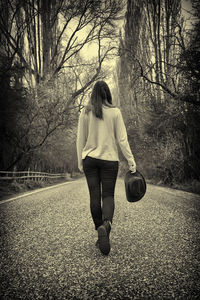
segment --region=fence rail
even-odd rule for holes
[[[50,173],[33,171],[18,171],[14,172],[10,171],[0,171],[0,181],[3,180],[36,180],[34,181],[40,180],[55,179],[60,178],[64,178],[66,177],[66,173],[58,173],[54,174]]]

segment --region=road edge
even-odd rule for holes
[[[3,200],[0,201],[0,205],[6,203],[23,198],[30,195],[40,192],[50,189],[62,186],[62,185],[66,185],[71,183],[76,182],[81,179],[75,179],[77,180],[69,181],[62,183],[57,184],[42,188],[40,188],[30,191],[31,192],[26,192],[17,196],[13,197]]]

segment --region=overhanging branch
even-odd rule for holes
[[[191,95],[177,94],[173,92],[167,87],[162,83],[155,81],[152,80],[147,77],[144,73],[141,63],[137,60],[138,63],[140,67],[140,76],[150,83],[161,87],[163,90],[163,91],[167,93],[172,97],[177,100],[179,100],[185,102],[190,103],[197,106],[200,106],[200,101],[197,100],[195,95]]]

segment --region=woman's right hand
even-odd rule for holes
[[[78,167],[80,172],[83,173],[83,165],[79,165]]]
[[[131,170],[131,173],[135,173],[136,171],[136,163],[135,162],[130,166],[129,167],[130,172]]]

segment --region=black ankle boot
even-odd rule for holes
[[[104,221],[103,225],[99,226],[97,230],[98,234],[98,240],[97,245],[98,245],[100,250],[104,255],[108,255],[110,251],[110,247],[109,236],[111,230],[111,226],[109,221]]]

